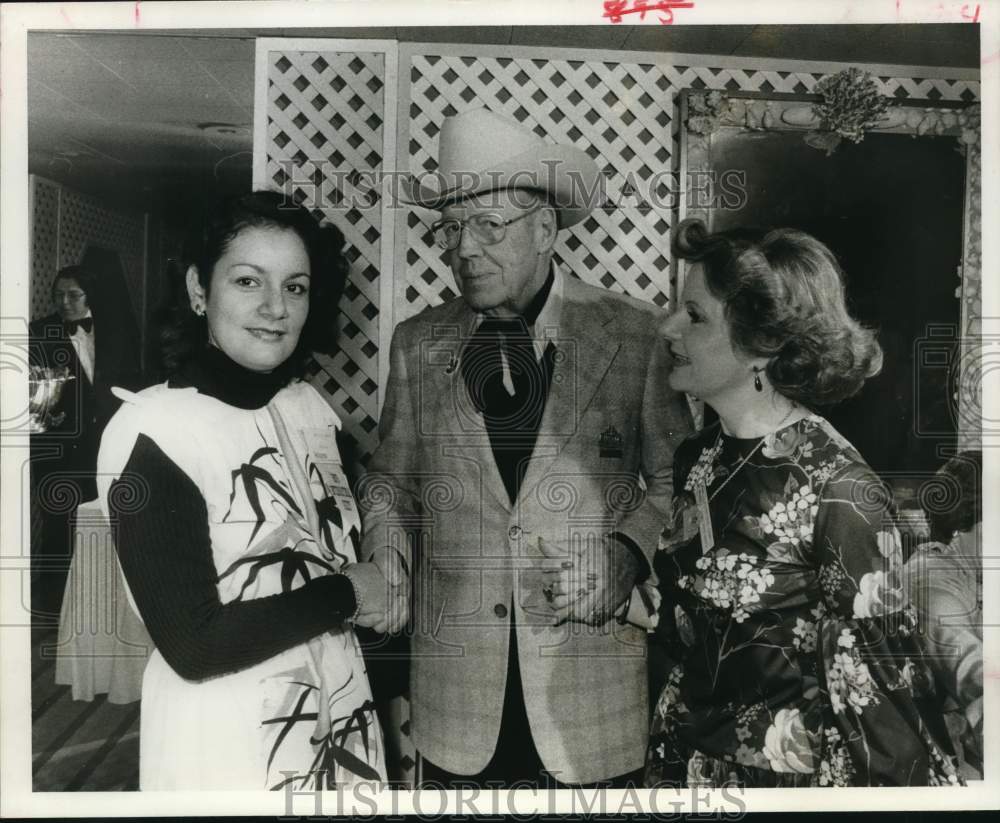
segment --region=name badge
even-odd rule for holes
[[[345,535],[353,526],[359,533],[361,527],[359,514],[337,449],[335,435],[336,429],[331,426],[319,429],[303,429],[303,434],[311,459],[313,468],[319,475],[319,484],[315,491],[319,499],[333,497],[341,513]],[[312,486],[317,487],[315,475],[308,478]]]
[[[684,508],[682,514],[682,540],[686,543],[693,539],[694,536],[699,533],[699,516],[697,507],[688,503]]]
[[[669,520],[669,524],[661,533],[658,544],[658,550],[671,554],[683,546],[687,545],[699,532],[697,507],[685,496],[677,498],[674,502]]]
[[[698,514],[698,523],[703,553],[709,552],[714,546],[714,535],[711,518],[707,489],[704,482],[697,482],[694,487],[694,493]]]

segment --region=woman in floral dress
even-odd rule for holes
[[[680,309],[665,324],[674,360],[670,385],[705,401],[720,419],[688,439],[675,453],[674,508],[654,562],[660,594],[655,630],[675,661],[654,710],[646,771],[647,785],[739,786],[928,785],[958,782],[941,717],[927,697],[927,673],[913,639],[914,613],[906,607],[899,576],[902,558],[887,490],[854,448],[825,419],[809,410],[850,397],[881,367],[881,352],[873,334],[847,315],[841,273],[828,248],[798,230],[709,234],[699,220],[683,222],[675,238],[675,254],[689,262]]]
[[[356,563],[360,521],[336,448],[337,415],[311,385],[298,379],[312,350],[330,350],[336,303],[346,275],[342,235],[331,226],[321,230],[307,211],[274,192],[258,192],[226,202],[207,222],[196,241],[174,322],[166,334],[169,381],[136,394],[122,393],[125,402],[105,431],[99,458],[101,503],[112,521],[117,550],[130,594],[157,648],[144,672],[140,737],[140,788],[145,789],[315,789],[386,780],[384,747],[361,652],[351,624],[355,621],[378,628],[379,617],[407,605],[401,568],[388,552],[369,563]]]

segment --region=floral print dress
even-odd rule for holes
[[[655,706],[646,766],[646,785],[743,786],[929,785],[959,783],[940,713],[934,712],[928,674],[915,643],[916,618],[906,605],[899,574],[903,558],[885,487],[852,446],[822,418],[812,414],[763,439],[739,439],[723,435],[717,423],[685,440],[675,456],[675,507],[653,562],[661,593],[655,634],[674,662]],[[702,546],[695,497],[698,482],[706,485],[714,546]]]

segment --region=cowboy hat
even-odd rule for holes
[[[403,202],[436,210],[470,196],[499,190],[526,189],[544,192],[560,214],[559,225],[563,228],[581,221],[590,213],[599,194],[599,168],[586,152],[573,146],[549,144],[527,127],[484,108],[478,108],[444,119],[439,140],[439,164],[437,172],[402,181]]]

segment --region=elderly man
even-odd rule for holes
[[[669,359],[656,329],[661,318],[656,307],[581,282],[552,262],[557,233],[588,216],[600,173],[585,151],[549,144],[529,130],[483,108],[446,119],[441,132],[438,183],[409,186],[407,201],[442,213],[431,231],[448,256],[461,297],[399,324],[392,340],[387,391],[380,424],[380,442],[359,495],[365,515],[364,555],[395,548],[412,574],[411,725],[426,785],[625,784],[642,766],[648,728],[646,636],[624,619],[635,586],[645,579],[670,496],[672,453],[691,425],[681,399],[667,387]],[[405,615],[366,616],[362,607],[361,622],[398,630]]]

